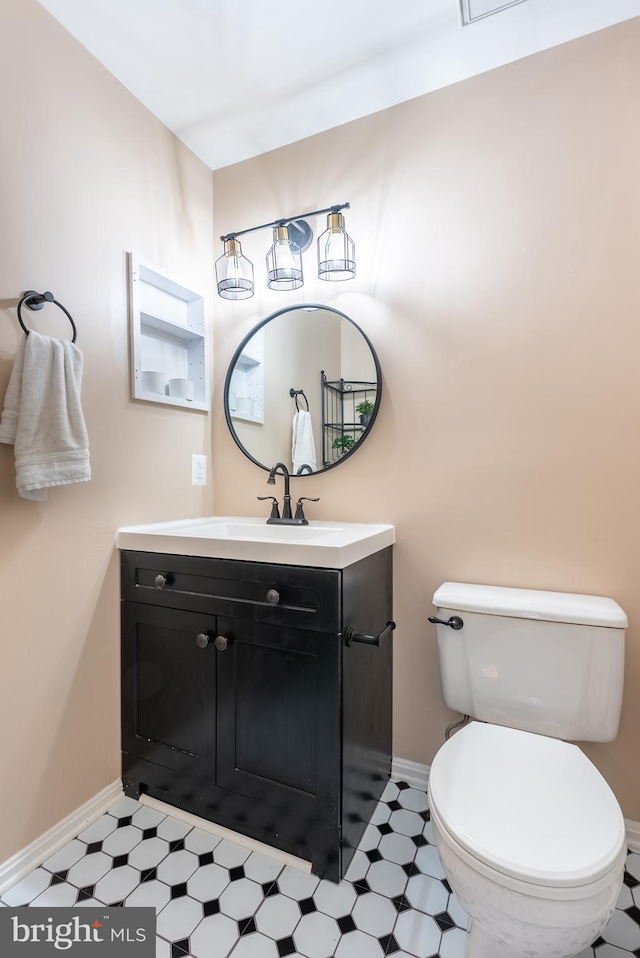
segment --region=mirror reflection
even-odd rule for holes
[[[283,461],[294,475],[312,474],[334,467],[356,451],[370,431],[377,414],[380,399],[381,379],[378,359],[367,337],[349,317],[337,310],[319,305],[305,305],[280,310],[257,325],[240,345],[231,361],[225,384],[224,400],[227,423],[237,444],[251,460],[267,470],[277,461]]]

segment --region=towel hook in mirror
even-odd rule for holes
[[[295,399],[296,409],[300,412],[300,407],[298,401],[298,396],[300,395],[304,398],[306,405],[306,411],[309,411],[309,403],[307,397],[302,389],[297,390],[292,387],[289,391],[290,396]]]

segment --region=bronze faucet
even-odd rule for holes
[[[283,477],[284,483],[284,493],[282,515],[281,520],[292,520],[290,488],[290,474],[285,464],[281,462],[277,462],[271,468],[267,482],[269,485],[275,485],[275,476],[280,473]]]
[[[268,524],[281,524],[308,525],[308,521],[305,516],[302,505],[303,501],[319,501],[317,497],[301,497],[296,504],[296,514],[292,517],[290,487],[290,474],[285,464],[281,462],[277,462],[271,467],[267,483],[271,485],[275,485],[275,478],[278,474],[283,476],[284,486],[284,492],[282,516],[280,516],[278,501],[274,496],[256,497],[260,500],[271,499],[272,504],[270,517],[266,520]]]

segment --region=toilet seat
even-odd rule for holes
[[[616,868],[626,846],[624,820],[614,794],[598,771],[579,748],[559,740],[502,726],[473,722],[448,740],[435,757],[430,771],[429,790],[432,810],[456,844],[492,870],[519,881],[548,887],[567,888],[591,884]]]

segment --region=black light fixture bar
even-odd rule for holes
[[[221,242],[225,242],[243,235],[271,227],[283,226],[293,222],[326,213],[337,213],[350,207],[350,203],[345,203],[318,210],[304,213],[289,217],[284,218],[280,218],[274,221],[250,228],[229,233],[220,237]]]

